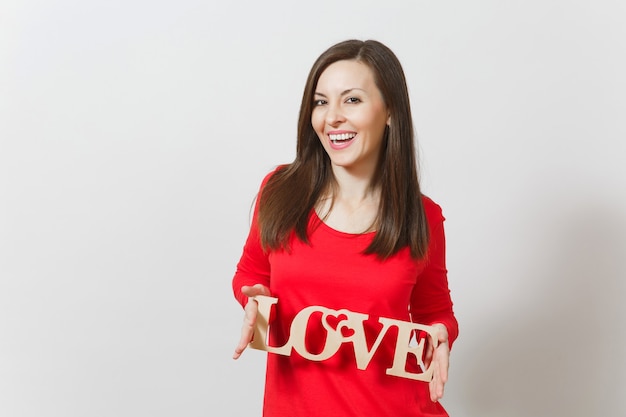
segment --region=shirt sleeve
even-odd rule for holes
[[[243,248],[243,252],[237,266],[235,274],[232,281],[232,285],[235,298],[244,307],[248,300],[247,296],[240,291],[243,286],[252,286],[256,284],[261,284],[269,288],[270,286],[270,265],[268,252],[264,251],[261,245],[260,233],[258,225],[258,219],[259,199],[257,196],[250,229],[249,233]],[[270,173],[264,180],[261,186],[261,190],[271,175]]]
[[[450,348],[458,335],[458,323],[453,311],[453,305],[448,285],[445,255],[445,235],[443,223],[444,219],[440,207],[425,197],[425,207],[430,229],[430,240],[424,269],[418,278],[411,297],[411,317],[414,322],[429,325],[440,323],[446,326],[449,338]]]

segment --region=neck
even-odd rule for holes
[[[363,233],[376,230],[380,198],[380,188],[372,185],[373,175],[357,175],[341,167],[333,167],[334,181],[327,193],[319,201],[315,208],[319,217],[329,226],[338,230],[349,233]]]
[[[336,183],[334,191],[334,198],[340,199],[344,201],[348,201],[357,204],[368,200],[377,199],[379,192],[372,183],[373,177],[373,172],[356,172],[348,170],[342,167],[333,166],[333,172]]]

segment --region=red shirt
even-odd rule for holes
[[[233,287],[236,298],[244,306],[248,298],[240,292],[242,286],[260,283],[270,288],[271,294],[279,299],[270,327],[270,346],[281,346],[288,340],[290,324],[297,313],[307,306],[322,306],[332,309],[344,309],[370,315],[365,323],[368,348],[372,345],[380,329],[377,318],[382,317],[424,324],[442,323],[448,328],[450,347],[458,334],[458,324],[453,313],[445,263],[445,241],[441,208],[426,196],[422,198],[430,230],[430,242],[426,260],[415,260],[407,247],[383,261],[372,255],[362,254],[376,233],[350,234],[335,230],[324,224],[312,211],[309,223],[309,245],[294,237],[290,240],[290,251],[279,250],[266,253],[261,249],[256,214],[233,280]],[[303,358],[295,351],[289,356],[268,354],[263,416],[270,417],[426,416],[448,416],[441,405],[430,401],[428,383],[385,374],[392,364],[397,332],[388,331],[365,370],[358,370],[352,345],[345,342],[332,357],[323,361],[311,361]],[[321,351],[324,345],[326,332],[318,321],[311,319],[307,327],[306,340],[308,351],[312,353]],[[409,363],[407,367],[408,372],[417,365]]]

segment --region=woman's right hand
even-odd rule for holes
[[[245,312],[244,319],[241,331],[241,337],[239,343],[236,348],[232,359],[238,359],[251,341],[253,337],[258,309],[257,301],[250,298],[259,295],[270,296],[270,289],[260,283],[253,286],[243,286],[241,289],[242,293],[249,297],[249,298],[244,310]]]

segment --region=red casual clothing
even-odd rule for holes
[[[309,223],[309,245],[294,237],[290,241],[290,249],[266,253],[261,249],[255,209],[250,232],[233,280],[233,287],[236,298],[244,306],[248,298],[240,292],[242,286],[260,283],[270,288],[272,296],[279,298],[270,325],[270,346],[281,346],[288,340],[290,325],[295,315],[303,308],[314,305],[369,314],[370,318],[365,323],[369,348],[380,330],[378,318],[383,317],[426,324],[443,323],[448,330],[450,346],[458,334],[458,325],[453,313],[445,263],[445,241],[441,208],[427,197],[422,197],[431,235],[427,260],[415,261],[406,247],[383,262],[374,255],[363,255],[364,251],[376,233],[350,234],[331,229],[312,212]],[[343,343],[335,355],[324,361],[309,361],[293,351],[289,357],[268,353],[264,408],[264,417],[345,417],[358,416],[395,417],[448,416],[441,404],[430,402],[428,383],[389,375],[384,372],[391,367],[397,334],[391,328],[364,371],[357,368],[352,343]],[[306,339],[309,353],[320,352],[324,345],[326,332],[318,321],[312,319],[307,326]],[[415,369],[416,364],[408,363],[407,370]]]

